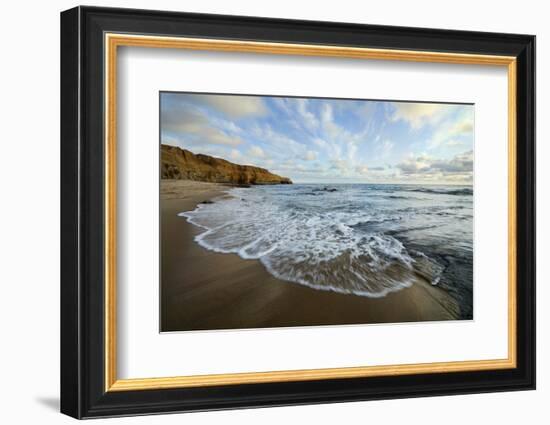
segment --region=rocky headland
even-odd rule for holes
[[[216,158],[208,155],[200,154],[195,154],[188,150],[177,147],[166,145],[161,145],[161,178],[173,180],[189,180],[205,182],[222,183],[241,185],[293,184],[289,178],[274,174],[263,168],[247,165],[239,165],[220,158]]]

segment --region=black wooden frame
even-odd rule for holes
[[[441,30],[228,16],[108,8],[78,7],[61,13],[61,412],[79,418],[301,404],[534,389],[535,379],[535,36],[523,35]],[[517,369],[461,372],[295,382],[253,384],[212,387],[112,392],[104,392],[104,143],[104,50],[103,37],[105,32],[131,33],[209,38],[364,47],[391,49],[515,56],[517,62]]]

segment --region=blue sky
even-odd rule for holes
[[[474,106],[445,104],[257,96],[191,94],[187,93],[161,93],[161,143],[185,148],[195,153],[201,153],[223,158],[236,163],[260,166],[280,175],[289,177],[295,182],[355,182],[471,184],[473,176],[473,142]]]

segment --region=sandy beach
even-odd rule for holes
[[[408,322],[415,321],[434,321],[454,319],[458,317],[458,307],[445,291],[420,278],[410,287],[380,298],[341,294],[330,291],[316,290],[296,283],[279,280],[271,275],[258,260],[245,260],[234,254],[219,254],[199,246],[193,239],[202,230],[177,215],[181,212],[193,210],[198,203],[212,200],[223,195],[228,188],[222,184],[180,180],[161,180],[161,331],[171,331],[328,325]]]

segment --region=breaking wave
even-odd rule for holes
[[[427,193],[431,194],[452,195],[473,195],[473,189],[469,188],[452,189],[428,188],[416,188],[414,189],[410,189],[410,191],[415,192]]]
[[[234,188],[224,197],[207,204],[199,204],[195,210],[179,213],[190,222],[204,230],[194,238],[204,248],[221,253],[234,253],[245,259],[257,259],[277,278],[315,288],[370,297],[381,297],[409,286],[420,276],[435,285],[439,282],[444,266],[420,250],[407,248],[397,235],[403,231],[419,232],[418,217],[427,206],[414,204],[422,201],[410,200],[401,189],[399,195],[394,195],[395,190],[388,190],[381,200],[379,195],[368,197],[372,191],[362,185],[326,189],[302,185],[283,187]],[[436,212],[455,214],[453,205],[444,205],[434,210],[430,231],[449,218]],[[321,196],[302,196],[321,192]],[[458,205],[457,212],[464,208]]]

